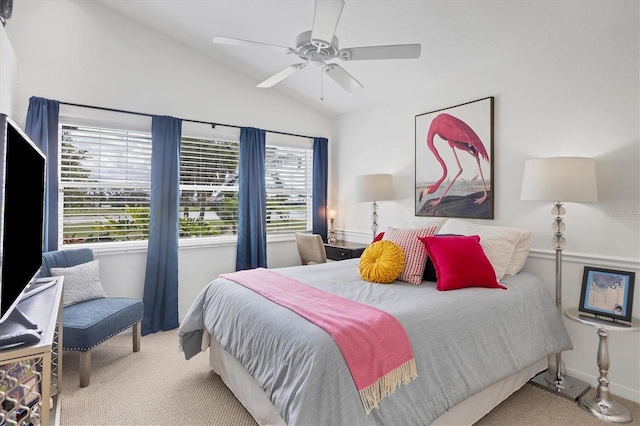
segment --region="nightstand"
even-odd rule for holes
[[[359,258],[362,254],[365,249],[368,245],[366,244],[346,242],[347,241],[338,241],[334,244],[324,243],[327,258],[336,261],[354,258]]]
[[[593,326],[598,329],[599,343],[597,358],[597,363],[599,368],[600,374],[595,396],[586,395],[581,397],[578,402],[580,407],[589,412],[596,417],[611,422],[626,423],[631,422],[632,418],[631,414],[625,407],[610,399],[609,382],[607,375],[610,365],[607,339],[609,331],[640,331],[640,319],[633,317],[631,324],[622,324],[593,317],[587,314],[583,314],[576,308],[569,308],[564,311],[565,316],[577,322]]]

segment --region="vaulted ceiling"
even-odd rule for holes
[[[593,28],[614,25],[636,11],[635,1],[519,0],[414,0],[346,0],[335,32],[341,48],[416,43],[422,44],[419,59],[405,59],[350,61],[334,60],[363,85],[363,89],[350,93],[325,76],[321,85],[320,67],[307,66],[271,88],[255,90],[277,90],[306,103],[331,116],[347,112],[431,85],[451,76],[508,60],[569,38],[579,37]],[[244,74],[256,85],[292,64],[300,61],[298,57],[267,49],[224,45],[211,42],[214,36],[224,36],[280,46],[295,48],[298,34],[312,29],[314,14],[314,0],[188,0],[176,1],[140,0],[98,0],[104,5],[139,23],[159,32]]]

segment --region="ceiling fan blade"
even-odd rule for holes
[[[346,61],[357,60],[368,60],[391,59],[412,59],[419,58],[421,51],[421,44],[404,44],[402,45],[391,45],[373,46],[359,47],[340,49],[338,56],[341,59]]]
[[[216,36],[212,39],[214,43],[243,47],[249,47],[266,48],[274,51],[281,52],[286,54],[295,53],[295,51],[288,47],[281,46],[239,39],[227,37],[220,36]]]
[[[296,64],[293,64],[257,85],[257,87],[262,88],[268,88],[272,87],[294,73],[298,70],[304,68],[306,65],[306,63],[300,63]]]
[[[315,0],[315,9],[311,37],[311,41],[316,47],[323,48],[329,47],[333,39],[336,28],[344,6],[344,0]]]
[[[343,68],[337,64],[327,64],[325,71],[327,75],[331,78],[347,91],[350,93],[365,87],[352,76]]]

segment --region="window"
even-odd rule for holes
[[[237,235],[237,226],[239,145],[238,141],[229,141],[189,138],[183,136],[181,143],[180,162],[180,204],[179,233],[180,237],[195,237],[229,235]]]
[[[312,219],[312,149],[267,146],[265,160],[265,171],[267,226],[267,232],[287,231],[291,232],[311,229]]]
[[[61,127],[60,172],[60,205],[62,212],[62,232],[63,244],[90,242],[124,241],[148,239],[151,178],[151,137],[149,133],[127,131],[86,126],[63,125]]]
[[[149,231],[151,174],[151,133],[64,124],[61,127],[61,168],[60,180],[63,244],[96,242],[147,240]],[[237,235],[239,141],[207,137],[191,137],[183,135],[181,143],[180,174],[179,238],[230,236]],[[310,229],[312,218],[312,148],[269,145],[266,150],[267,233],[290,232]]]

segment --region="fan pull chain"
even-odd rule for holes
[[[321,88],[320,99],[322,101],[324,101],[323,90],[323,78],[326,71],[326,65],[323,65],[321,69],[320,90]]]

